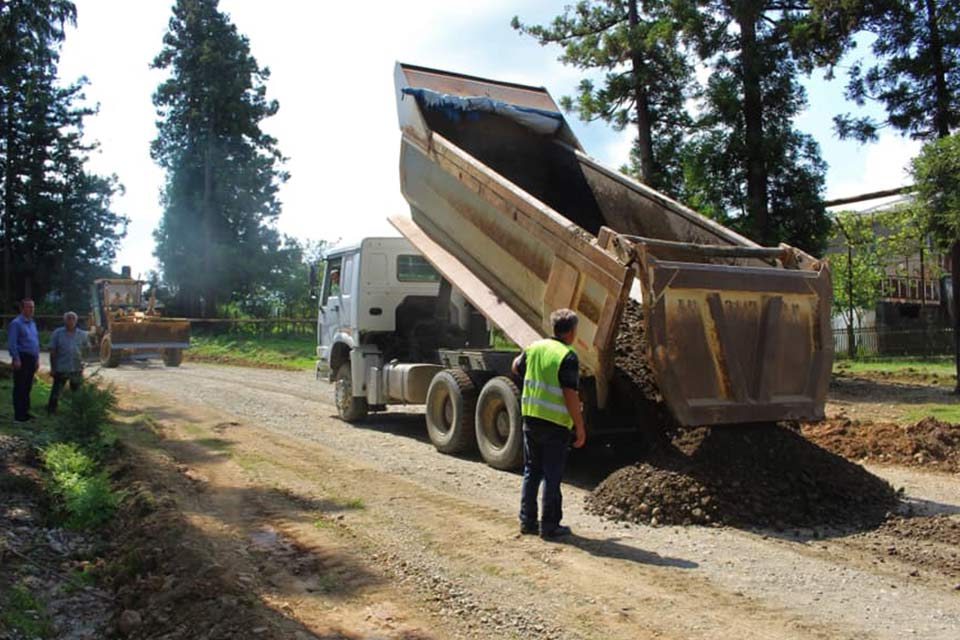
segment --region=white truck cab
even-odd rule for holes
[[[497,379],[486,403],[484,417],[489,424],[488,463],[503,468],[514,468],[520,463],[519,396],[512,383],[504,383],[515,351],[490,349],[490,330],[486,319],[464,299],[405,238],[366,238],[358,244],[331,249],[324,256],[323,278],[319,294],[317,372],[327,369],[330,382],[335,382],[336,405],[341,419],[352,422],[362,419],[371,411],[381,411],[391,404],[426,404],[428,434],[441,452],[458,453],[478,444],[485,449],[474,429],[479,390],[493,379]]]

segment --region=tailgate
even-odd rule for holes
[[[652,364],[663,398],[677,421],[685,426],[822,418],[832,363],[832,333],[830,329],[831,287],[829,271],[823,264],[814,269],[751,267],[659,260],[642,251],[640,265]]]
[[[134,318],[127,320],[114,320],[110,326],[110,333],[111,343],[114,348],[127,349],[166,348],[189,348],[190,322],[185,320],[167,319],[159,319],[155,318],[148,320]]]

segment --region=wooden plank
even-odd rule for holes
[[[409,218],[405,216],[396,215],[389,217],[390,223],[419,250],[432,265],[463,294],[465,298],[519,346],[525,346],[543,337],[540,333],[507,305],[460,261],[428,236]]]

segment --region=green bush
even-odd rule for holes
[[[53,633],[53,627],[48,613],[44,604],[22,585],[17,585],[12,588],[0,607],[0,629],[9,628],[31,638],[43,638],[50,637]]]
[[[96,470],[95,462],[73,443],[58,442],[50,445],[42,450],[42,458],[47,469],[54,478],[66,478],[72,476],[85,476],[92,475]]]
[[[109,422],[110,414],[117,406],[116,395],[112,386],[102,387],[88,382],[75,391],[65,394],[65,404],[57,422],[57,435],[59,439],[78,443],[86,447],[100,445],[104,426]]]
[[[112,517],[118,502],[118,496],[112,491],[105,471],[97,471],[96,462],[74,443],[56,443],[42,449],[42,457],[48,472],[51,492],[60,499],[67,514],[66,525],[75,528],[90,528],[103,524]]]

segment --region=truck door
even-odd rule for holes
[[[319,307],[320,313],[320,335],[321,357],[328,358],[335,336],[340,332],[341,285],[343,257],[329,258],[325,265],[321,298]]]

